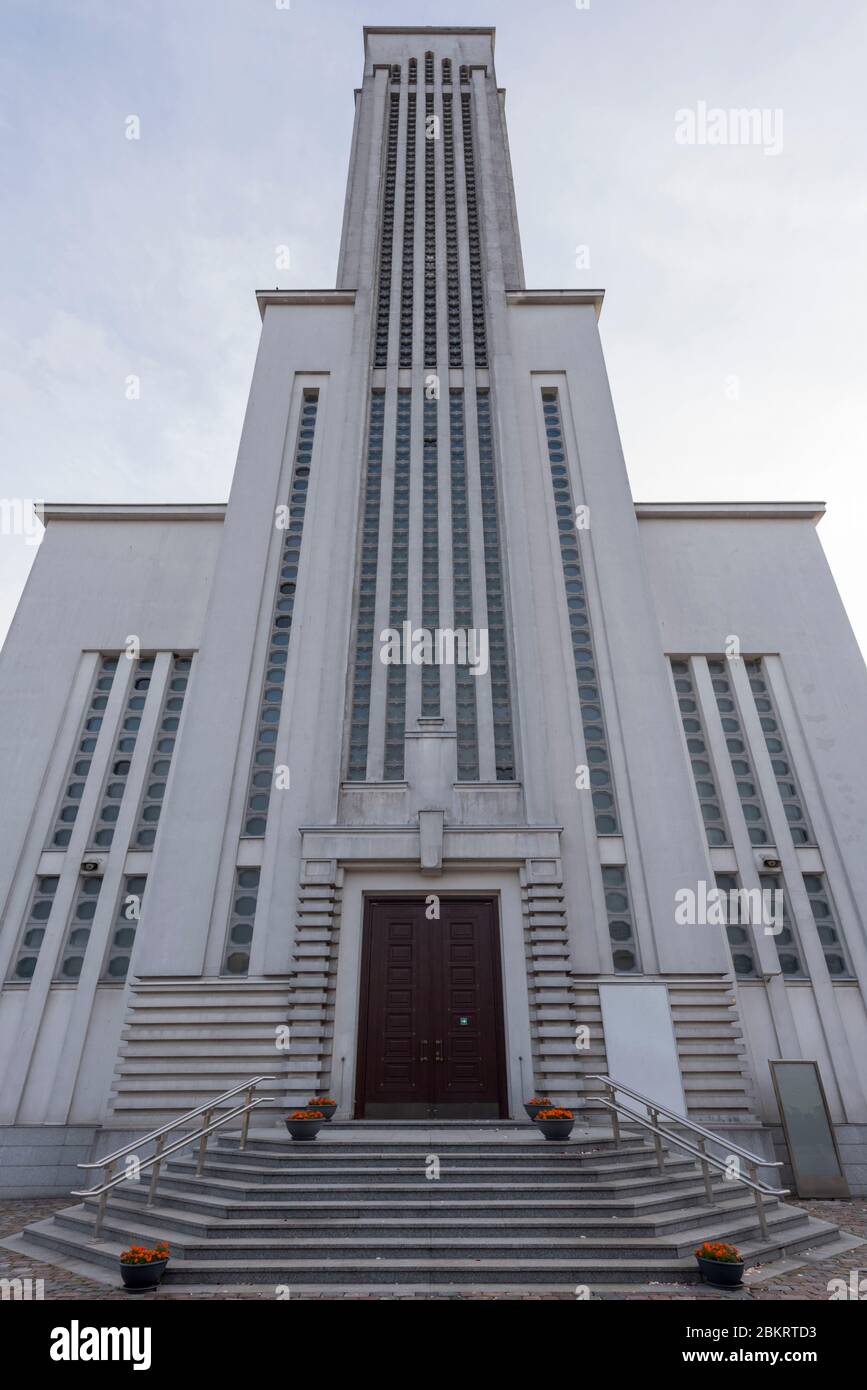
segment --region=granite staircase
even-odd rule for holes
[[[278,1128],[253,1130],[243,1153],[238,1138],[221,1133],[208,1151],[202,1175],[197,1177],[194,1148],[165,1164],[153,1206],[147,1206],[148,1180],[124,1183],[110,1194],[99,1239],[94,1239],[96,1201],[92,1198],[25,1228],[17,1248],[115,1283],[118,1253],[128,1243],[167,1240],[173,1253],[163,1284],[182,1290],[253,1287],[265,1298],[311,1292],[426,1293],[477,1290],[544,1293],[606,1292],[651,1285],[690,1284],[698,1278],[692,1250],[704,1238],[721,1238],[739,1246],[750,1266],[837,1241],[838,1229],[787,1203],[765,1198],[768,1238],[761,1235],[752,1192],[722,1179],[714,1181],[709,1203],[700,1170],[688,1156],[667,1152],[662,1174],[646,1138],[626,1133],[616,1147],[608,1129],[576,1131],[567,1143],[547,1142],[525,1122],[479,1123],[331,1123],[313,1143],[293,1143]]]

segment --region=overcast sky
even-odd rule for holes
[[[630,477],[636,499],[825,499],[829,508],[819,531],[862,646],[867,648],[865,545],[867,146],[864,111],[867,5],[858,0],[613,0],[497,0],[445,4],[341,0],[192,0],[3,0],[0,12],[0,496],[65,501],[223,501],[228,493],[259,329],[253,290],[262,286],[333,285],[354,105],[362,68],[362,24],[497,24],[497,79],[505,89],[528,286],[604,286],[601,328]],[[706,107],[766,109],[773,148],[678,143],[675,112]],[[0,638],[5,632],[36,550],[20,537],[0,535]],[[291,269],[275,269],[275,247],[290,246]],[[125,398],[130,375],[141,378],[140,400]],[[125,138],[130,115],[140,120],[140,140]]]

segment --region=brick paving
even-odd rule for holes
[[[747,1270],[747,1284],[740,1291],[729,1293],[703,1286],[645,1288],[640,1291],[606,1295],[627,1301],[694,1300],[700,1299],[778,1301],[795,1300],[828,1300],[828,1281],[841,1278],[848,1282],[852,1269],[863,1271],[861,1277],[867,1277],[867,1245],[849,1252],[801,1265],[798,1269],[758,1282],[762,1275],[761,1265]],[[102,1284],[53,1264],[33,1261],[30,1257],[0,1248],[0,1277],[43,1279],[46,1300],[124,1300],[129,1297],[123,1289]],[[434,1295],[389,1293],[341,1293],[330,1289],[317,1293],[293,1295],[296,1300],[339,1301],[462,1301],[466,1300],[575,1301],[574,1292],[514,1295],[472,1291]],[[0,1200],[0,1239],[20,1232],[25,1225],[40,1220],[69,1205],[69,1197]],[[857,1199],[847,1202],[798,1202],[799,1207],[818,1219],[835,1223],[843,1231],[867,1240],[867,1199]],[[200,1291],[194,1295],[167,1287],[154,1294],[134,1295],[139,1299],[184,1300],[274,1300],[274,1291]]]

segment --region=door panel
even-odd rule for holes
[[[504,1053],[497,920],[493,902],[440,898],[440,920],[427,919],[424,899],[368,899],[365,914],[356,1114],[374,1118],[497,1117],[506,1113]]]

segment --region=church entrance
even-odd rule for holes
[[[489,899],[455,899],[439,898],[439,918],[428,918],[425,898],[369,898],[365,901],[355,1114],[359,1118],[428,1119],[498,1118],[507,1115],[501,971],[496,903]]]

